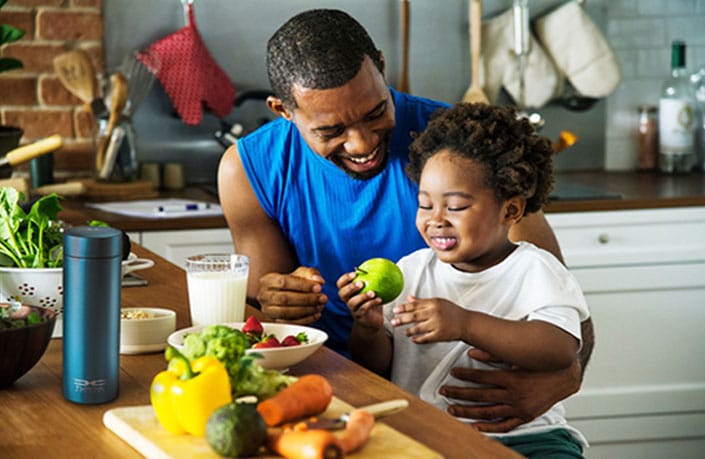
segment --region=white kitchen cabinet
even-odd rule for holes
[[[233,252],[234,248],[229,230],[225,227],[215,229],[205,229],[162,231],[146,231],[139,233],[139,240],[140,244],[175,264],[185,269],[185,261],[188,256],[201,253],[225,253]]]
[[[548,218],[559,240],[567,266],[575,274],[585,293],[595,325],[596,345],[580,392],[566,402],[568,420],[585,434],[592,446],[585,452],[588,458],[623,458],[702,457],[705,443],[705,207],[547,214]]]

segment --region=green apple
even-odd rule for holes
[[[382,299],[383,303],[387,303],[393,300],[401,293],[404,283],[402,271],[399,268],[393,261],[383,258],[373,258],[364,262],[355,269],[356,275],[354,281],[361,281],[365,284],[360,293],[364,293],[368,291],[374,291],[377,296]]]

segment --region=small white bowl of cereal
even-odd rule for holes
[[[165,349],[169,335],[174,332],[176,324],[176,314],[172,310],[160,308],[121,308],[120,354],[137,354],[161,351]]]

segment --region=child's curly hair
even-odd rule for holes
[[[426,129],[416,136],[410,147],[410,162],[406,168],[407,175],[418,184],[423,167],[432,156],[444,149],[484,165],[486,185],[495,191],[495,196],[501,201],[518,195],[526,197],[525,214],[535,212],[541,209],[553,187],[552,147],[548,139],[537,134],[526,118],[518,118],[513,107],[460,103],[451,108],[442,109],[434,113]]]

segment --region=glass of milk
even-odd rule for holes
[[[192,325],[197,326],[244,321],[247,285],[249,269],[249,260],[247,256],[235,254],[202,254],[188,257],[186,261],[189,303]]]

